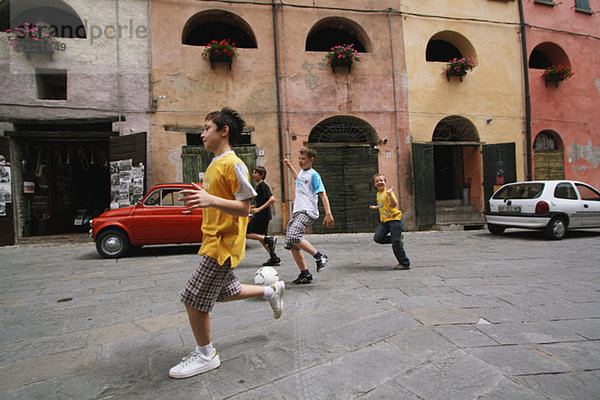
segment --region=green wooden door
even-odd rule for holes
[[[495,144],[483,145],[482,150],[484,186],[484,201],[487,201],[494,194],[494,186],[498,184],[497,182],[511,183],[516,181],[516,170],[515,143],[501,143]]]
[[[562,150],[545,150],[543,151],[535,151],[534,155],[535,169],[535,180],[558,180],[565,179],[564,168],[564,155]]]
[[[436,224],[435,174],[434,167],[434,152],[433,145],[417,143],[413,143],[412,147],[413,169],[415,200],[415,208],[416,222],[418,229],[424,229]]]
[[[323,219],[325,213],[320,200],[319,204],[320,216],[313,226],[313,233],[326,233],[341,232],[345,233],[360,232],[374,232],[378,224],[378,212],[369,209],[369,205],[376,203],[376,190],[373,185],[373,176],[378,170],[378,161],[377,150],[368,145],[326,145],[310,143],[317,151],[317,158],[314,167],[322,177],[335,221],[335,227],[331,230],[322,225]]]
[[[183,183],[198,182],[200,181],[199,173],[205,172],[213,157],[213,154],[205,150],[205,148],[201,146],[183,146],[182,151]],[[254,144],[249,146],[244,146],[234,147],[234,151],[238,157],[242,159],[248,168],[250,176],[255,164],[256,157],[255,154],[255,148]],[[251,183],[253,183],[250,178]]]

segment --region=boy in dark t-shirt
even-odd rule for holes
[[[265,168],[261,166],[256,166],[252,172],[252,178],[257,184],[256,188],[257,196],[255,199],[255,205],[250,209],[253,216],[248,225],[246,239],[259,240],[271,257],[262,266],[279,266],[281,261],[275,252],[275,247],[277,240],[275,236],[267,237],[269,221],[272,217],[270,206],[276,201],[271,192],[270,188],[264,180],[267,172]]]

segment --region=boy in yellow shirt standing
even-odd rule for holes
[[[405,270],[410,269],[410,261],[406,254],[402,244],[402,213],[397,207],[398,203],[392,187],[386,187],[386,177],[382,174],[376,174],[374,177],[374,185],[378,191],[377,194],[377,205],[371,205],[370,208],[379,210],[380,218],[380,223],[374,235],[374,242],[381,244],[392,244],[393,251],[398,263],[394,268],[396,270]]]
[[[220,367],[220,358],[212,344],[210,334],[210,313],[216,301],[227,301],[261,297],[268,300],[273,310],[275,319],[282,315],[285,285],[282,280],[268,287],[240,284],[232,269],[245,257],[245,240],[248,216],[252,198],[257,195],[249,182],[248,168],[231,149],[241,135],[245,122],[236,111],[228,108],[206,115],[202,137],[205,149],[213,153],[214,157],[205,173],[202,187],[194,184],[194,189],[181,190],[181,199],[186,202],[188,209],[203,208],[203,221],[202,225],[203,241],[199,251],[200,263],[186,285],[180,297],[186,308],[190,324],[196,343],[195,349],[177,365],[170,369],[169,376],[173,378],[186,378]]]

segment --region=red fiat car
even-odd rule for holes
[[[92,220],[90,234],[96,244],[97,251],[105,258],[118,258],[124,256],[130,248],[154,244],[167,244],[200,243],[202,239],[202,209],[187,210],[183,202],[179,201],[179,191],[192,188],[192,184],[176,183],[155,185],[143,198],[139,203],[134,206],[115,209],[107,211]]]

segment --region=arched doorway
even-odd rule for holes
[[[333,230],[324,228],[321,222],[325,211],[320,207],[320,219],[313,226],[313,232],[318,233],[345,232],[373,232],[378,223],[378,213],[369,213],[368,206],[374,202],[375,192],[372,182],[373,175],[378,172],[378,153],[375,147],[379,139],[375,130],[367,121],[351,116],[335,116],[326,119],[317,124],[311,131],[307,145],[317,150],[317,157],[314,167],[320,174],[325,185],[335,221],[335,226]]]
[[[436,200],[462,199],[462,189],[471,185],[475,177],[470,171],[474,162],[472,156],[476,154],[472,151],[465,151],[466,147],[472,148],[480,146],[478,134],[474,125],[468,119],[458,116],[449,116],[440,121],[434,130],[433,137],[434,153],[435,195]]]
[[[544,130],[537,134],[533,144],[534,156],[535,180],[540,180],[565,179],[564,164],[564,154],[562,141],[556,132],[548,130]]]

